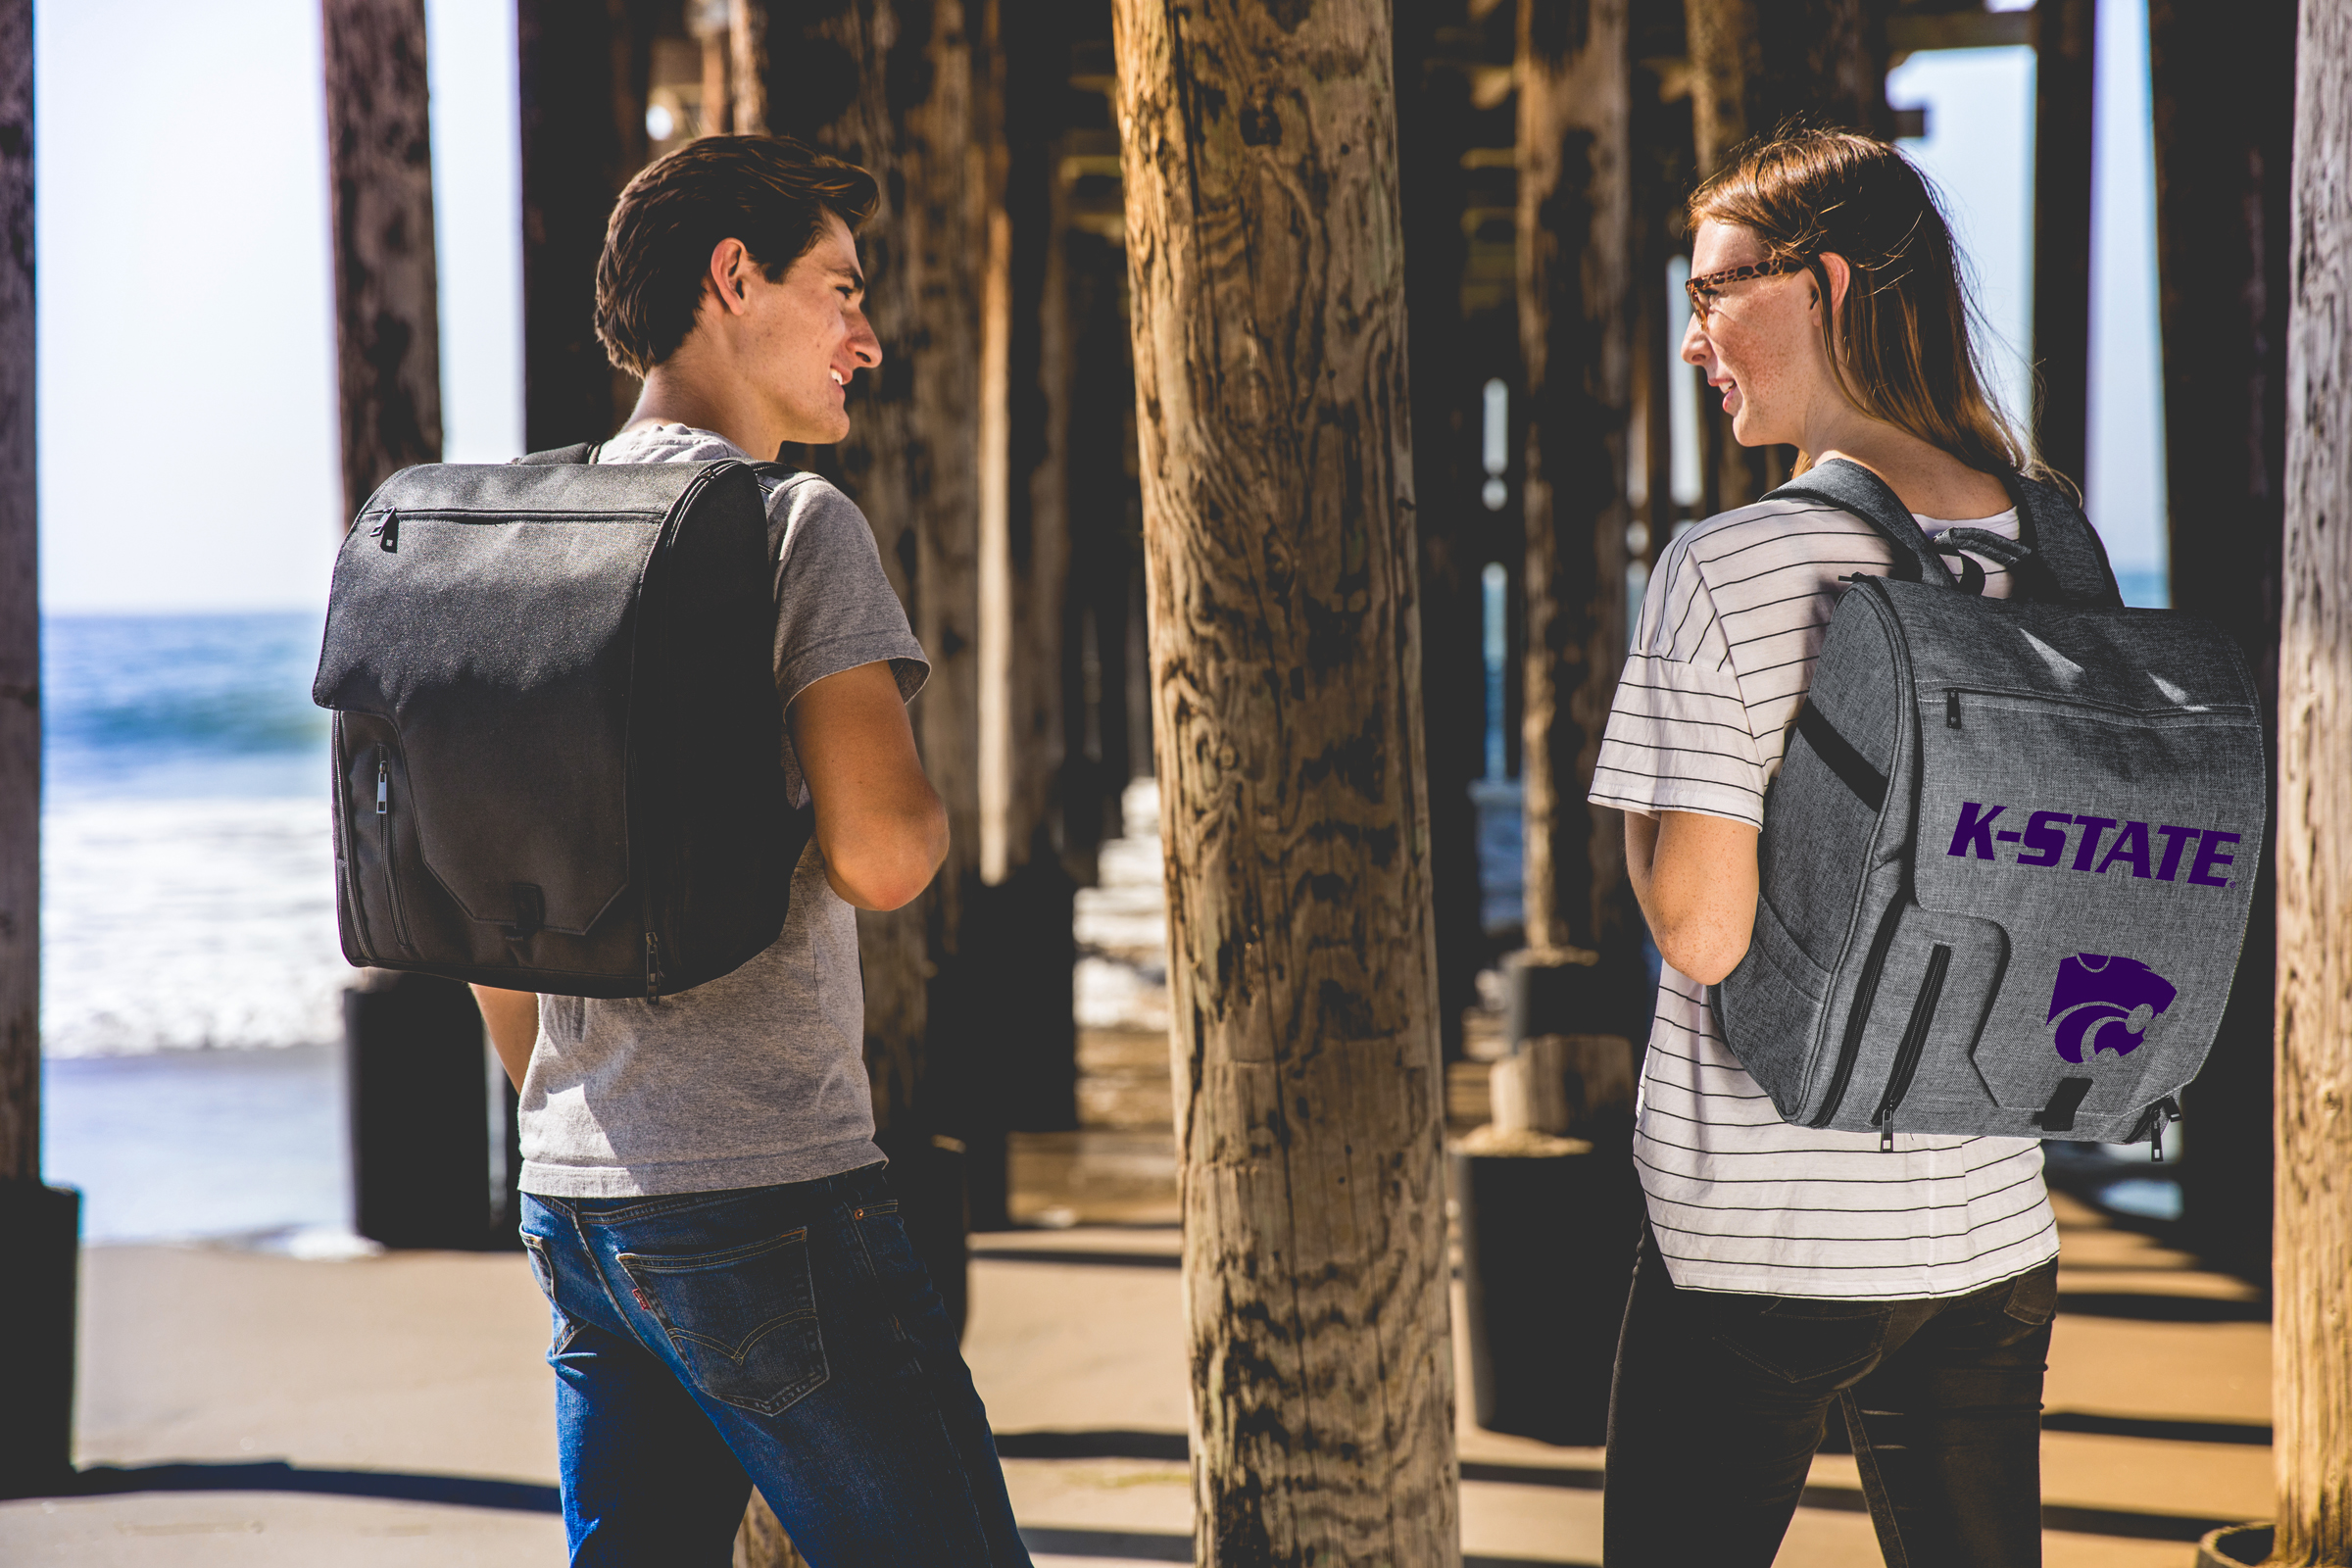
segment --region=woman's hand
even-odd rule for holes
[[[1669,811],[1653,816],[1625,812],[1628,871],[1657,949],[1667,965],[1704,985],[1720,983],[1742,959],[1751,939],[1759,886],[1757,827],[1700,813]]]

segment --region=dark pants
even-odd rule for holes
[[[802,1553],[819,1568],[1027,1568],[989,1428],[939,1297],[910,1249],[879,1164],[831,1178],[783,1186],[641,1199],[524,1198],[522,1237],[552,1307],[564,1512],[574,1568],[729,1564],[737,1525],[755,1481]]]
[[[2030,1568],[2040,1563],[2038,1411],[2057,1285],[2055,1261],[1960,1298],[1856,1301],[1677,1290],[1645,1229],[1620,1341],[1611,1402],[1604,1506],[1604,1561],[1610,1568],[1770,1567],[1787,1530],[1834,1403],[1843,1411],[1885,1560],[1892,1568]]]

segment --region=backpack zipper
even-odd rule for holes
[[[1838,1112],[1850,1081],[1886,956],[1898,923],[1903,902],[1899,895],[1884,916],[1867,956],[1849,1014],[1838,1057],[1823,1105],[1807,1125],[1817,1128],[1828,1126]]]
[[[650,929],[646,932],[646,964],[647,1000],[651,1004],[660,1003],[662,975],[660,964],[659,935]]]
[[[1893,1115],[1908,1092],[1921,1057],[1952,954],[1950,946],[1938,944],[1932,949],[1928,966],[1881,1102],[1871,1120],[1882,1128],[1881,1152],[1892,1152]]]
[[[415,950],[409,939],[394,859],[394,844],[389,790],[388,750],[379,747],[375,804],[375,813],[378,819],[379,850],[395,935],[402,949],[413,954]]]

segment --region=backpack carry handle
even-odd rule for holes
[[[511,465],[541,466],[585,465],[594,463],[603,443],[578,443],[569,446],[527,454],[509,460]]]
[[[1962,555],[1965,579],[1956,579],[1937,549],[1966,550],[1999,562],[2019,579],[2019,598],[2087,608],[2121,608],[2121,597],[2101,541],[2080,510],[2054,487],[2006,470],[1996,474],[2019,512],[2021,540],[2013,541],[1978,528],[1954,527],[1931,542],[1903,503],[1876,473],[1849,460],[1832,459],[1772,494],[1826,502],[1866,520],[1894,548],[1890,574],[1896,581],[1939,583],[1973,593],[1983,590],[1982,568]]]
[[[1773,492],[1774,496],[1818,500],[1859,516],[1881,534],[1894,550],[1889,574],[1898,581],[1934,583],[1956,588],[1962,586],[1900,499],[1874,471],[1847,460],[1835,459],[1812,467],[1802,479],[1789,482]]]

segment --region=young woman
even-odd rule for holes
[[[2055,1293],[2057,1237],[2034,1140],[1896,1133],[1888,1152],[1878,1136],[1788,1126],[1722,1041],[1703,999],[1745,954],[1757,906],[1760,810],[1846,574],[1887,572],[1891,550],[1864,520],[1815,501],[1770,499],[1712,518],[1676,538],[1650,581],[1590,797],[1624,810],[1631,876],[1665,965],[1642,1091],[1635,1150],[1649,1214],[1617,1358],[1604,1508],[1607,1564],[1770,1565],[1782,1541],[1834,1403],[1842,1410],[1886,1562],[1898,1568],[2039,1563],[2038,1405]],[[1997,473],[2035,468],[2029,448],[1985,396],[1950,232],[1923,177],[1889,145],[1851,134],[1806,131],[1752,149],[1691,198],[1693,308],[1682,357],[1704,370],[1743,445],[1793,444],[1803,466],[1841,457],[1876,471],[1933,534],[1962,524],[2016,538],[2019,520]],[[1985,594],[2006,596],[2009,574],[1985,559]]]

